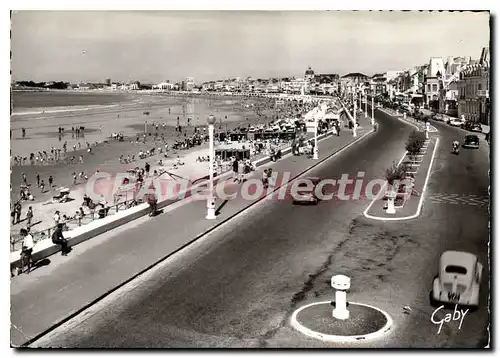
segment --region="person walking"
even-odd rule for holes
[[[242,160],[238,162],[238,183],[241,184],[245,179],[245,164],[243,160]]]
[[[40,187],[40,176],[38,172],[36,174],[37,187]]]
[[[22,180],[24,184],[24,185],[28,186],[27,178],[24,172],[22,174]]]
[[[32,253],[34,245],[33,238],[30,233],[26,229],[22,228],[20,231],[20,234],[23,238],[23,240],[21,252],[21,265],[20,272],[22,273],[26,264],[27,264],[27,272],[25,273],[29,274],[31,270],[32,262]]]
[[[56,226],[60,224],[60,219],[61,219],[60,215],[60,211],[56,211],[53,217],[53,221],[54,220]]]
[[[232,164],[233,174],[234,174],[234,178],[233,182],[239,181],[238,180],[238,167],[239,167],[237,158],[235,158]]]
[[[63,224],[61,223],[59,224],[58,224],[56,229],[52,235],[52,242],[57,245],[61,245],[61,252],[62,256],[66,256],[71,250],[68,246],[68,242],[67,241],[64,237],[62,233]]]
[[[11,224],[14,225],[15,225],[15,220],[16,208],[16,204],[12,205],[11,203]]]
[[[18,201],[15,206],[15,216],[16,220],[15,224],[20,223],[21,212],[22,210],[22,206],[20,202],[21,201]]]
[[[48,179],[49,187],[51,191],[53,187],[53,177],[51,174]]]
[[[27,226],[28,228],[31,227],[33,216],[34,216],[32,206],[29,206],[26,216],[27,222]]]

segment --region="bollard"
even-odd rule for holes
[[[336,290],[335,295],[335,307],[332,312],[332,316],[337,319],[344,320],[349,318],[349,312],[347,309],[347,305],[346,292],[350,287],[350,278],[344,275],[336,275],[331,278],[331,286]]]
[[[395,206],[395,202],[396,194],[391,187],[391,191],[388,193],[387,198],[387,206],[386,213],[389,214],[394,214],[396,213]]]

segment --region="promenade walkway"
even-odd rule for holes
[[[165,185],[169,182],[177,182],[185,180],[193,183],[209,175],[209,165],[207,161],[199,162],[198,157],[208,157],[208,142],[186,151],[171,151],[168,158],[164,158],[163,153],[137,160],[130,164],[123,164],[121,170],[117,168],[115,163],[109,163],[109,170],[112,180],[104,184],[110,188],[102,187],[96,191],[92,186],[92,173],[89,182],[83,179],[78,178],[78,185],[71,186],[70,201],[62,203],[55,202],[46,196],[58,195],[57,186],[32,202],[24,201],[20,223],[11,224],[11,251],[19,250],[22,243],[19,233],[19,229],[26,226],[26,213],[30,205],[33,209],[34,215],[31,229],[35,242],[44,239],[50,239],[51,231],[55,225],[53,217],[56,211],[60,212],[61,222],[67,222],[66,231],[70,230],[98,219],[98,213],[82,206],[84,195],[88,196],[96,203],[103,200],[110,207],[109,216],[126,208],[128,202],[132,200],[133,196],[132,190],[121,192],[119,196],[114,178],[118,174],[126,174],[127,168],[144,168],[146,162],[150,164],[150,177],[153,177],[154,171],[165,173],[158,176]],[[216,144],[215,149],[222,148],[240,149],[244,146],[251,148],[249,142],[234,142],[230,144]],[[231,170],[231,163],[226,161],[216,168],[218,173],[223,173]],[[80,207],[86,215],[80,220],[72,219],[65,221],[62,216],[74,217]],[[251,159],[255,160],[265,155],[265,153],[257,154],[251,150]],[[282,142],[281,146],[288,145],[288,142]],[[107,166],[103,166],[102,173],[106,170]],[[183,165],[176,165],[179,160]],[[161,159],[162,165],[157,163]],[[305,137],[311,137],[310,133]]]
[[[126,281],[194,241],[205,233],[215,229],[219,225],[260,200],[245,200],[240,195],[227,202],[217,201],[218,215],[216,220],[205,220],[206,202],[188,198],[174,210],[165,207],[164,212],[153,218],[144,217],[80,244],[67,256],[54,255],[42,261],[32,273],[15,277],[11,282],[11,342],[14,346],[23,344],[69,316],[76,313]],[[342,130],[340,136],[329,136],[320,142],[319,160],[315,161],[305,156],[287,156],[278,162],[265,165],[252,174],[250,178],[260,179],[263,169],[272,165],[274,172],[282,173],[289,172],[291,179],[348,145],[355,140],[363,140],[363,136],[372,130],[366,120],[358,130],[358,138],[353,138],[351,131]],[[237,192],[241,187],[230,179],[225,188],[227,192]],[[277,181],[278,185],[288,182],[280,175]],[[284,202],[276,205],[289,205]]]

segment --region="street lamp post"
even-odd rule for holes
[[[357,136],[356,131],[357,122],[356,118],[357,104],[355,100],[354,104],[353,117],[353,137],[355,137]]]
[[[214,125],[216,122],[215,116],[211,115],[207,118],[209,137],[209,194],[207,200],[207,212],[206,219],[216,219],[215,210],[214,185],[213,181],[214,163]]]
[[[371,121],[372,127],[374,124],[374,99],[373,94],[371,99],[372,99],[371,103],[372,102],[371,106],[372,112]]]
[[[368,118],[367,108],[367,104],[368,98],[367,93],[365,93],[365,118]]]
[[[317,139],[318,135],[318,120],[319,119],[315,118],[315,136],[314,145],[313,156],[313,160],[317,160],[319,159],[318,154],[319,156],[318,141]]]

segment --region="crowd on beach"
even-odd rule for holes
[[[148,136],[154,144],[147,150],[141,149],[134,155],[120,155],[119,164],[129,163],[157,155],[162,156],[156,163],[160,168],[151,171],[152,177],[162,176],[166,171],[162,168],[164,158],[171,158],[169,152],[173,151],[189,149],[200,145],[208,140],[205,126],[192,126],[189,116],[185,126],[180,126],[180,119],[178,116],[175,128],[175,139],[167,135],[167,123],[155,122],[149,123],[145,133],[137,135],[129,139],[131,144],[144,144],[148,142]],[[264,129],[273,127],[273,121],[283,118],[299,118],[314,107],[316,103],[308,103],[300,101],[286,101],[282,104],[278,105],[275,98],[249,98],[241,97],[237,99],[234,112],[253,111]],[[14,157],[14,165],[44,165],[64,162],[83,164],[83,155],[68,155],[68,142],[65,140],[61,148],[52,147],[50,151],[38,151],[26,157],[18,156]],[[60,210],[56,210],[53,217],[54,225],[59,228],[63,224],[71,220],[76,220],[80,223],[85,214],[83,207],[87,207],[93,215],[96,208],[100,217],[106,217],[109,207],[103,197],[96,203],[87,197],[74,215],[62,214]],[[265,151],[274,160],[281,158],[280,144],[291,141],[277,138],[262,140],[250,140],[245,135],[245,144],[249,147],[251,154],[259,154]],[[22,177],[22,185],[18,200],[11,205],[12,224],[17,226],[21,221],[24,201],[34,201],[35,197],[30,189],[31,185],[23,172]],[[227,159],[217,156],[215,166],[216,170],[221,169],[224,163],[232,163],[233,170],[237,181],[241,181],[243,176],[254,170],[248,157],[237,159],[234,155]],[[146,162],[143,168],[135,167],[131,172],[137,190],[141,189],[146,177],[150,177],[151,165]],[[303,137],[297,137],[292,144],[294,155],[299,155],[299,148],[305,148],[302,152],[312,153],[313,141],[305,141]],[[226,127],[224,131],[221,118],[218,127],[216,124],[216,139],[222,132],[242,132],[251,125],[240,122],[230,131]],[[22,230],[29,235],[33,222],[33,207],[29,205],[25,215],[26,227]],[[86,132],[84,127],[71,128],[72,138],[84,138]],[[88,175],[81,171],[71,173],[73,184],[77,185],[77,178],[87,181]],[[52,202],[62,203],[68,199],[69,192],[61,193],[53,196]],[[36,177],[36,186],[43,194],[47,185],[37,172]],[[111,133],[108,139],[122,142],[126,140],[123,133]],[[97,147],[98,143],[84,142],[88,153],[93,154],[93,148]],[[54,190],[54,177],[50,175],[47,179],[49,191]],[[173,169],[178,168],[184,164],[178,155],[173,164]],[[58,128],[59,141],[63,140],[65,132],[63,127]],[[73,152],[83,149],[80,141],[72,147]],[[197,162],[207,162],[209,157],[198,157]],[[62,234],[54,239],[61,243]],[[22,136],[26,138],[26,131],[23,127]],[[186,127],[190,128],[191,135],[187,133]],[[225,143],[230,143],[226,136]],[[135,205],[133,201],[127,205]],[[225,121],[227,126],[227,115]]]
[[[68,151],[68,142],[65,140],[61,147],[59,148],[52,146],[51,147],[50,151],[43,150],[39,150],[35,152],[31,152],[28,156],[17,155],[12,158],[13,164],[17,166],[32,165],[46,165],[57,164],[61,162],[74,163],[78,162],[83,163],[83,156],[72,155],[72,156],[67,155]],[[84,135],[85,127],[81,126],[79,127],[71,127],[72,138],[80,138],[84,139]],[[97,142],[92,143],[85,141],[87,152],[92,153],[92,147],[98,146]],[[59,142],[63,139],[65,134],[64,127],[59,127],[58,130]],[[73,152],[81,149],[82,145],[79,140],[78,143],[73,145]],[[22,127],[22,137],[25,138],[26,134],[26,129]]]

